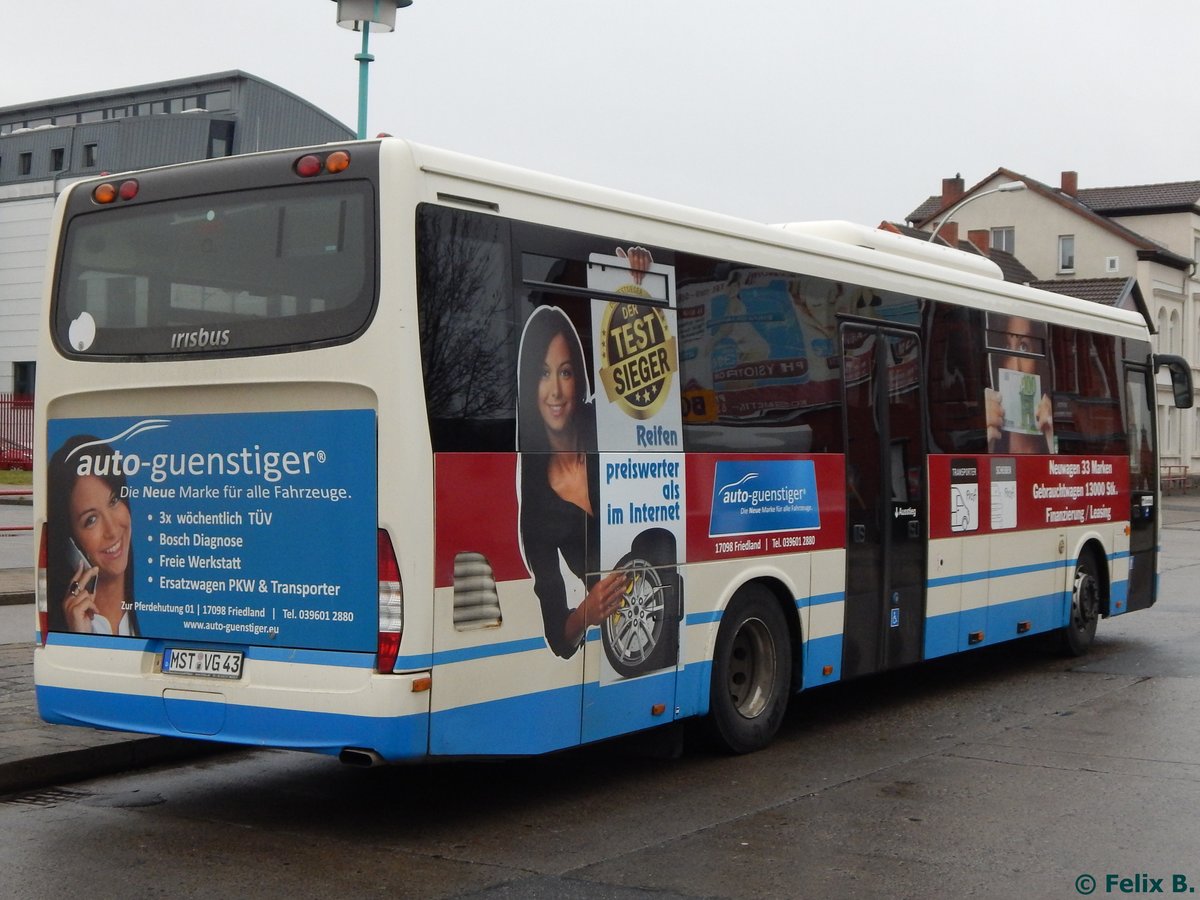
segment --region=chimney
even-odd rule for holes
[[[1063,171],[1061,174],[1061,192],[1072,197],[1077,197],[1078,187],[1078,175],[1076,171]]]
[[[985,257],[990,255],[990,231],[987,229],[976,229],[968,231],[968,239]]]
[[[939,240],[945,241],[951,248],[958,249],[959,238],[958,231],[958,223],[954,221],[950,221],[941,226],[937,234]]]
[[[955,178],[946,178],[942,179],[941,205],[944,209],[959,201],[963,196],[965,192],[964,182],[960,174],[956,174]]]

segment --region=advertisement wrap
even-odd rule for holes
[[[968,457],[932,454],[929,458],[931,537],[937,538],[1083,525],[1107,524],[1128,518],[1129,458],[1115,455],[1065,456]]]
[[[375,412],[365,410],[60,419],[48,422],[48,582],[51,630],[161,638],[176,642],[259,644],[293,648],[370,651],[376,641],[376,459]]]

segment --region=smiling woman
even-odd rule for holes
[[[518,440],[522,454],[520,534],[526,561],[535,579],[534,591],[541,603],[547,644],[560,658],[571,658],[580,647],[588,627],[600,624],[615,612],[626,583],[623,575],[616,571],[601,579],[589,574],[597,571],[599,531],[595,506],[598,490],[595,449],[595,422],[584,355],[579,336],[566,314],[557,307],[540,307],[530,318],[523,333],[518,365]],[[588,594],[574,609],[569,607],[566,588],[558,562],[560,552],[572,572],[583,581]]]
[[[51,627],[81,633],[135,636],[138,632],[133,600],[134,568],[131,552],[132,520],[124,474],[78,475],[85,457],[92,461],[87,470],[108,471],[119,467],[97,464],[114,453],[111,448],[88,435],[79,435],[65,442],[50,460],[49,529],[48,565],[49,613]]]

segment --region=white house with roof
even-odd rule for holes
[[[989,246],[1015,255],[1037,277],[1036,286],[1136,309],[1141,303],[1155,333],[1156,350],[1182,355],[1193,363],[1193,379],[1200,385],[1200,285],[1196,262],[1200,249],[1200,181],[1084,189],[1079,189],[1077,172],[1064,171],[1056,188],[1002,166],[968,189],[960,176],[943,179],[941,194],[930,197],[906,217],[909,224],[919,228],[934,226],[955,204],[972,195],[977,199],[961,207],[944,227],[955,241],[959,230],[970,232],[974,241],[985,234]],[[1165,462],[1190,466],[1193,472],[1200,471],[1200,416],[1195,409],[1175,409],[1169,384],[1162,375],[1159,386],[1160,449]],[[982,194],[1012,180],[1025,183],[1025,190]]]

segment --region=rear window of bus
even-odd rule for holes
[[[350,340],[365,328],[373,308],[376,287],[374,191],[368,181],[286,186],[174,199],[95,211],[74,216],[68,223],[57,277],[53,319],[55,341],[66,355],[94,358],[135,358],[257,353]]]

